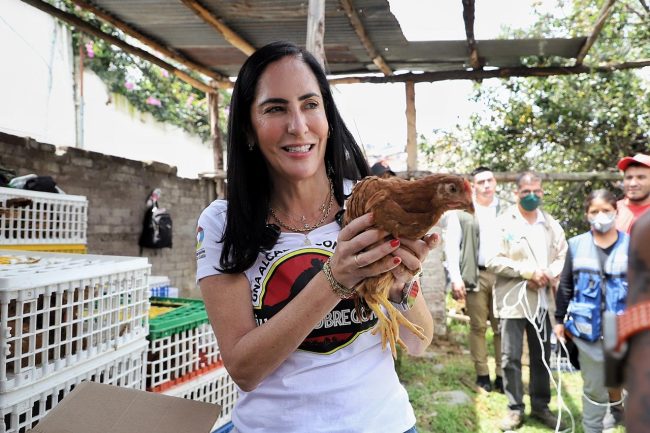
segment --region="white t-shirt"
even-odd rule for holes
[[[313,330],[294,353],[290,356],[252,392],[239,391],[239,397],[233,412],[233,423],[241,433],[377,433],[403,433],[412,427],[416,420],[405,389],[399,382],[390,349],[382,350],[379,336],[370,332],[377,320],[373,313],[369,318],[359,318],[352,300],[342,300]],[[323,264],[334,251],[340,227],[335,221],[305,235],[294,233],[282,233],[272,250],[259,254],[255,264],[244,273],[250,282],[254,315],[258,325],[268,320],[293,298],[320,270]],[[199,219],[197,231],[197,281],[204,277],[217,274],[222,247],[220,240],[225,226],[227,201],[217,200],[204,210]]]
[[[489,259],[497,254],[500,241],[498,237],[498,231],[495,230],[497,218],[497,209],[499,202],[499,198],[495,197],[488,206],[482,206],[474,200],[475,214],[479,224],[479,245],[477,257],[477,264],[481,266],[485,266]],[[446,259],[446,265],[451,282],[455,283],[459,283],[463,281],[460,270],[460,252],[461,242],[463,234],[458,217],[457,211],[449,211],[446,215],[446,226],[444,238],[444,248]]]

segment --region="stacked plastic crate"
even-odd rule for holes
[[[230,423],[231,412],[237,396],[235,385],[223,366],[216,338],[209,322],[203,301],[194,299],[154,297],[150,299],[149,351],[147,357],[147,372],[146,376],[147,390],[174,396],[222,405],[221,414],[215,426],[216,430],[225,431]]]
[[[149,279],[150,295],[152,297],[168,297],[179,298],[179,289],[171,286],[170,278],[166,276],[155,276],[151,275]]]
[[[86,253],[87,211],[88,204],[86,197],[73,195],[49,193],[19,189],[0,187],[0,249],[10,249],[72,253]]]
[[[144,367],[147,348],[148,312],[148,276],[150,266],[146,258],[49,253],[0,250],[0,414],[0,432],[11,433],[24,432],[34,425],[81,381],[87,380],[144,390]]]

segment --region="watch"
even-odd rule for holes
[[[415,304],[416,299],[420,289],[418,277],[414,277],[409,283],[407,283],[404,287],[402,294],[402,298],[399,303],[391,302],[398,310],[404,312],[410,310]]]
[[[603,347],[605,355],[606,385],[612,387],[621,385],[623,381],[623,373],[622,369],[628,349],[628,339],[641,331],[650,330],[650,301],[645,301],[636,304],[628,308],[620,315],[610,311],[603,312]]]

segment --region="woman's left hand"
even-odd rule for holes
[[[436,233],[426,235],[421,239],[413,240],[400,238],[400,247],[392,254],[401,258],[401,264],[391,271],[395,279],[393,286],[390,290],[389,299],[398,302],[401,300],[404,286],[413,279],[413,276],[421,270],[422,264],[426,259],[430,251],[438,245],[440,241],[440,236]]]

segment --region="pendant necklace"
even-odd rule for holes
[[[300,219],[302,227],[293,226],[281,220],[278,216],[273,207],[268,208],[271,215],[280,226],[289,231],[303,234],[305,237],[304,245],[312,245],[308,237],[307,233],[321,226],[330,214],[334,199],[333,185],[330,179],[329,181],[330,189],[328,195],[319,208],[322,214],[321,218],[314,224],[307,224],[307,218],[303,215]]]

